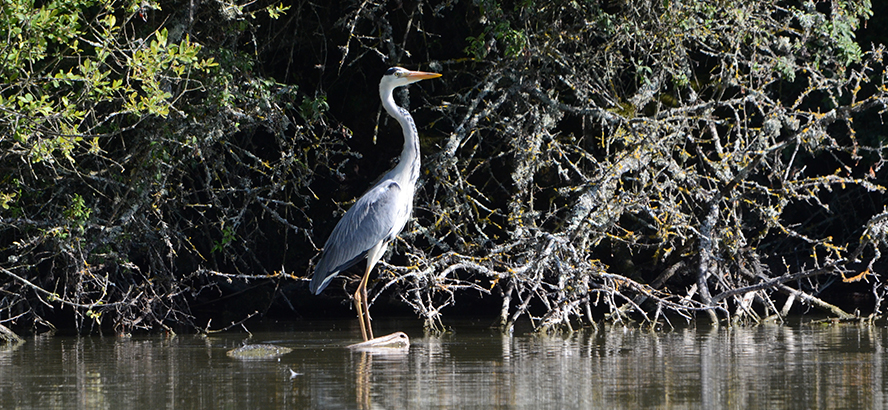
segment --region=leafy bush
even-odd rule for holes
[[[206,319],[239,320],[278,304],[302,313],[314,308],[302,285],[335,217],[386,168],[401,142],[398,128],[379,111],[376,82],[387,65],[440,69],[445,81],[410,88],[423,142],[424,166],[415,215],[374,285],[373,297],[395,293],[435,328],[448,307],[480,297],[497,299],[504,330],[527,318],[539,330],[568,329],[605,318],[660,324],[676,315],[742,322],[784,317],[800,302],[848,319],[847,305],[883,314],[882,252],[886,244],[884,112],[888,98],[883,44],[859,44],[854,36],[872,15],[870,1],[562,1],[347,2],[325,6],[305,1],[248,3],[108,0],[11,0],[0,6],[0,78],[0,322],[37,328],[72,321],[82,331],[105,325],[119,332],[184,325],[207,331]],[[838,302],[846,294],[867,295],[853,305]]]

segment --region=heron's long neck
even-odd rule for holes
[[[413,185],[418,180],[420,165],[420,150],[416,126],[411,116],[407,110],[396,105],[391,92],[382,92],[381,98],[385,109],[389,114],[398,121],[402,129],[404,137],[404,141],[399,163],[389,174],[395,177],[407,177],[402,181]]]

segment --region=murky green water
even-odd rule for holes
[[[615,327],[560,337],[544,337],[531,335],[503,336],[481,324],[459,324],[453,333],[438,337],[424,337],[416,321],[374,323],[378,335],[402,329],[413,338],[409,353],[376,354],[352,352],[343,347],[358,340],[357,321],[279,324],[274,331],[255,331],[249,343],[270,343],[294,349],[278,359],[245,361],[227,357],[226,352],[243,344],[245,333],[234,332],[206,337],[192,335],[117,337],[32,337],[16,348],[0,348],[0,409],[203,409],[318,408],[325,409],[524,408],[528,409],[605,408],[800,408],[882,409],[888,407],[888,368],[885,356],[888,334],[885,328],[848,325],[824,326],[767,326],[727,329],[683,329],[661,332]]]

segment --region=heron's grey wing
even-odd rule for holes
[[[367,192],[351,207],[337,224],[326,243],[310,284],[311,293],[319,294],[339,272],[352,266],[365,257],[368,251],[381,241],[386,240],[393,230],[398,209],[397,198],[401,189],[398,183],[390,179],[380,183]]]

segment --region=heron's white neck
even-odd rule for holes
[[[418,180],[420,165],[420,150],[417,130],[412,117],[407,110],[399,106],[395,103],[391,89],[385,89],[380,87],[380,95],[383,106],[390,116],[396,119],[399,123],[402,129],[404,137],[404,143],[399,162],[394,169],[387,174],[395,178],[402,179],[401,183],[408,183],[412,186]]]

